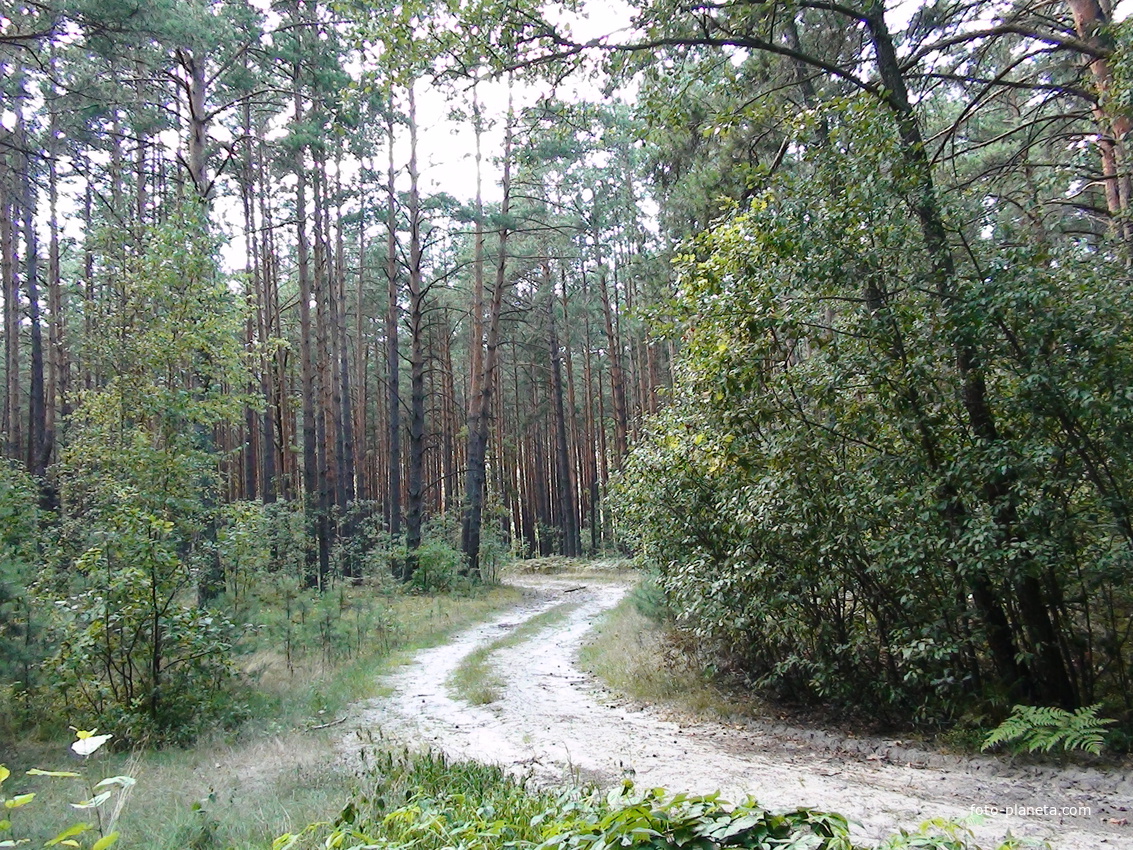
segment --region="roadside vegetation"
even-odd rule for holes
[[[581,648],[579,664],[615,692],[639,703],[658,706],[697,719],[727,722],[786,720],[805,725],[831,723],[829,717],[804,705],[772,702],[761,698],[732,674],[716,666],[717,657],[700,651],[675,621],[653,577],[646,575],[619,604],[604,614]],[[928,733],[906,728],[904,733],[942,750],[967,754],[990,752],[1042,761],[1084,760],[1094,764],[1111,764],[1122,756],[1126,736],[1112,733],[1113,719],[1098,717],[1098,706],[1072,712],[1061,709],[1018,706],[1000,723],[990,717],[968,717],[963,724]],[[858,734],[887,731],[892,728],[856,715],[839,717],[837,726]]]
[[[370,584],[339,589],[333,594],[296,593],[291,601],[292,621],[249,630],[235,649],[237,670],[228,700],[228,727],[209,730],[182,747],[116,749],[117,737],[82,766],[87,776],[127,775],[137,779],[117,820],[123,846],[159,850],[221,848],[266,848],[280,831],[320,819],[341,807],[355,784],[354,768],[346,764],[336,746],[343,734],[345,711],[352,702],[379,695],[380,675],[403,661],[415,650],[430,646],[518,601],[518,592],[509,587],[491,586],[446,593],[406,593],[393,586],[382,591]],[[44,727],[37,738],[6,742],[0,761],[13,773],[2,790],[7,794],[36,793],[35,803],[10,814],[14,828],[0,838],[27,838],[36,847],[56,836],[85,789],[59,779],[23,776],[28,768],[74,768],[70,760],[60,758],[62,733]],[[254,622],[260,609],[249,601],[248,615]],[[115,732],[114,725],[103,725],[101,731]]]
[[[489,850],[600,850],[609,846],[645,850],[853,850],[847,821],[838,815],[803,809],[779,813],[767,812],[751,799],[733,805],[715,795],[674,794],[660,788],[642,789],[627,781],[609,791],[594,789],[539,790],[493,766],[469,762],[452,762],[437,754],[378,754],[360,778],[356,793],[334,821],[312,824],[302,830],[279,837],[273,850],[326,847]],[[923,850],[977,850],[962,824],[928,823],[913,833],[901,833],[877,846],[889,850],[916,848]],[[1010,840],[998,846],[1003,850],[1021,846]]]
[[[594,788],[536,789],[496,766],[447,760],[443,755],[379,749],[362,756],[362,767],[349,778],[349,795],[335,797],[332,787],[320,787],[318,774],[301,770],[277,792],[305,786],[305,793],[270,799],[265,795],[246,808],[240,830],[217,818],[217,792],[193,804],[180,819],[149,823],[141,842],[130,835],[127,804],[137,806],[139,783],[129,776],[116,776],[95,786],[113,788],[105,797],[114,804],[105,814],[76,824],[63,815],[47,844],[106,850],[122,837],[121,847],[161,848],[311,850],[336,847],[435,850],[458,847],[468,850],[592,850],[613,846],[658,850],[773,850],[855,850],[845,818],[806,808],[772,814],[750,799],[734,805],[716,795],[673,794],[661,788],[639,789],[627,781],[608,791]],[[877,846],[886,850],[979,850],[964,825],[928,821],[913,833],[903,832]],[[5,798],[12,776],[0,769],[0,801],[20,822],[45,803],[26,793]],[[83,794],[82,784],[107,764],[96,761],[83,766],[86,773],[58,772],[44,778]],[[332,820],[316,819],[269,839],[270,826],[318,810],[338,812]],[[1021,846],[1009,840],[997,846],[1002,850]]]
[[[580,653],[580,665],[617,693],[644,704],[663,706],[691,716],[725,721],[758,715],[765,707],[756,698],[737,689],[722,686],[701,658],[695,657],[675,641],[676,634],[664,614],[656,588],[648,580],[637,586],[616,606],[604,615],[588,637]]]

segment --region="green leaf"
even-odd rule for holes
[[[93,828],[92,824],[86,823],[77,823],[61,832],[52,839],[46,842],[44,846],[52,846],[62,844],[69,839],[82,834]]]
[[[106,850],[116,842],[120,834],[116,831],[108,834],[100,839],[92,846],[91,850]]]
[[[6,809],[12,809],[24,806],[31,802],[37,796],[33,793],[19,795],[3,802]]]
[[[63,778],[78,778],[82,776],[79,773],[70,771],[55,771],[43,770],[36,768],[31,768],[26,773],[30,776],[43,776]]]

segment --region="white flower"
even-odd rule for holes
[[[81,756],[86,757],[94,753],[108,740],[113,736],[110,734],[97,735],[89,734],[84,735],[80,732],[80,737],[72,743],[71,748],[74,752]]]

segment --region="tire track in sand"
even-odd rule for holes
[[[1058,850],[1133,849],[1133,827],[1121,824],[1123,808],[1133,807],[1133,779],[1094,771],[1014,768],[988,758],[957,759],[901,748],[895,764],[883,741],[869,747],[824,733],[756,724],[742,728],[702,722],[689,725],[615,699],[576,666],[578,648],[597,618],[626,595],[626,584],[559,578],[523,577],[515,582],[530,594],[517,608],[442,645],[419,653],[413,662],[386,680],[391,694],[356,706],[346,746],[357,751],[361,741],[377,733],[387,743],[427,746],[455,757],[496,763],[546,784],[579,779],[611,784],[630,774],[637,784],[703,793],[719,789],[728,800],[752,795],[768,808],[778,810],[807,806],[841,813],[853,820],[855,840],[872,842],[933,817],[960,819],[970,815],[974,806],[1041,808],[1033,814],[991,814],[973,830],[982,844],[991,845],[1008,833],[1048,841]],[[531,617],[565,603],[576,606],[569,616],[516,645],[493,651],[491,661],[505,685],[500,699],[488,706],[471,706],[450,696],[446,681],[468,653],[492,642]]]

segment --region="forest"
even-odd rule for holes
[[[0,740],[101,727],[127,746],[187,743],[212,727],[239,723],[251,645],[347,656],[382,632],[372,601],[393,594],[473,593],[515,558],[632,555],[679,650],[701,666],[773,701],[928,730],[994,726],[1017,704],[1106,719],[1108,747],[1126,750],[1133,725],[1133,319],[1129,306],[1133,235],[1127,137],[1133,125],[1133,32],[1107,0],[885,2],[881,0],[635,0],[623,6],[508,0],[15,0],[0,11],[0,225],[4,358],[0,505]]]

